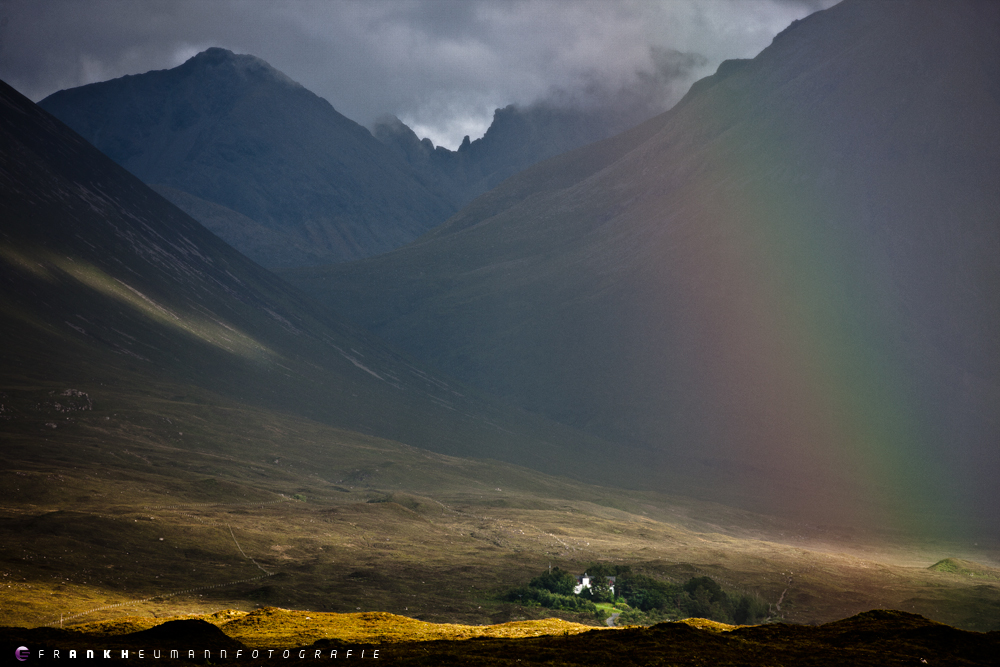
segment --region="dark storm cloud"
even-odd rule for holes
[[[621,94],[656,113],[673,103],[694,80],[712,72],[723,58],[753,56],[794,19],[832,4],[834,0],[771,0],[557,1],[423,0],[322,2],[318,1],[270,2],[223,0],[167,0],[140,2],[117,0],[3,0],[0,7],[0,77],[36,101],[56,90],[129,74],[172,67],[211,45],[259,56],[332,103],[342,113],[366,125],[385,113],[395,114],[438,143],[454,146],[465,133],[477,136],[485,130],[495,108],[506,104],[561,103],[597,104]]]

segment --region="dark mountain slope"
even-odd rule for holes
[[[4,84],[0,90],[0,134],[5,148],[0,158],[0,363],[0,422],[8,434],[32,427],[32,416],[41,404],[126,400],[140,412],[146,403],[206,401],[288,412],[354,431],[381,436],[443,452],[513,460],[560,472],[583,467],[563,455],[581,437],[569,430],[487,401],[389,350],[375,339],[325,315],[293,288],[235,251],[52,117]],[[71,392],[55,398],[45,391]],[[23,437],[43,438],[44,430]]]
[[[439,229],[406,248],[362,263],[286,274],[291,280],[368,328],[455,375],[569,424],[656,451],[648,475],[664,474],[694,493],[777,509],[926,527],[940,521],[953,527],[997,524],[1000,424],[1000,233],[1000,7],[994,3],[870,3],[849,1],[790,25],[754,60],[725,62],[715,75],[697,83],[677,107],[633,131],[536,165],[478,199]]]
[[[213,47],[172,70],[155,71],[54,93],[39,104],[146,183],[165,186],[243,214],[284,241],[271,252],[231,231],[230,225],[212,229],[264,266],[340,261],[381,253],[412,240],[453,213],[453,204],[365,129],[335,111],[329,104],[257,58]],[[181,196],[176,203],[183,207],[190,199]]]

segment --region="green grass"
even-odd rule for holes
[[[620,613],[624,611],[624,609],[618,607],[612,603],[594,603],[598,609],[602,609],[610,613]]]
[[[1000,580],[1000,568],[992,568],[967,560],[956,558],[946,558],[936,563],[928,568],[932,571],[953,574],[976,578]]]

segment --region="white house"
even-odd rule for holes
[[[581,576],[576,576],[576,581],[577,583],[573,590],[574,594],[578,594],[585,588],[591,588],[591,578],[585,573]],[[608,576],[607,580],[612,596],[614,593],[614,587],[616,580],[616,576]]]

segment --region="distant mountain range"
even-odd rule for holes
[[[328,314],[290,286],[239,253],[138,180],[52,116],[0,82],[0,221],[0,418],[6,442],[54,442],[58,452],[59,422],[46,427],[40,405],[81,403],[120,404],[150,415],[166,404],[216,406],[216,429],[230,418],[225,405],[298,416],[357,433],[378,436],[443,453],[508,460],[559,473],[585,472],[584,464],[568,455],[587,436],[487,398],[392,350],[373,337]],[[158,422],[145,435],[177,440],[176,429]],[[194,440],[178,446],[198,448]]]
[[[212,47],[173,69],[145,73],[57,92],[38,103],[126,169],[250,258],[267,267],[318,265],[368,257],[402,246],[441,223],[471,199],[534,162],[613,134],[642,119],[634,108],[618,114],[534,106],[523,110],[512,106],[499,110],[486,136],[452,151],[423,142],[395,117],[376,126],[375,135],[337,112],[331,105],[258,58]]]
[[[877,3],[848,0],[790,25],[755,59],[723,62],[716,74],[698,82],[675,108],[627,132],[540,163],[482,195],[443,225],[409,246],[359,263],[285,272],[288,279],[360,325],[447,372],[533,411],[650,453],[646,476],[668,476],[674,489],[772,510],[793,508],[921,526],[937,521],[1000,524],[997,479],[1000,475],[1000,162],[1000,4],[985,2]]]

